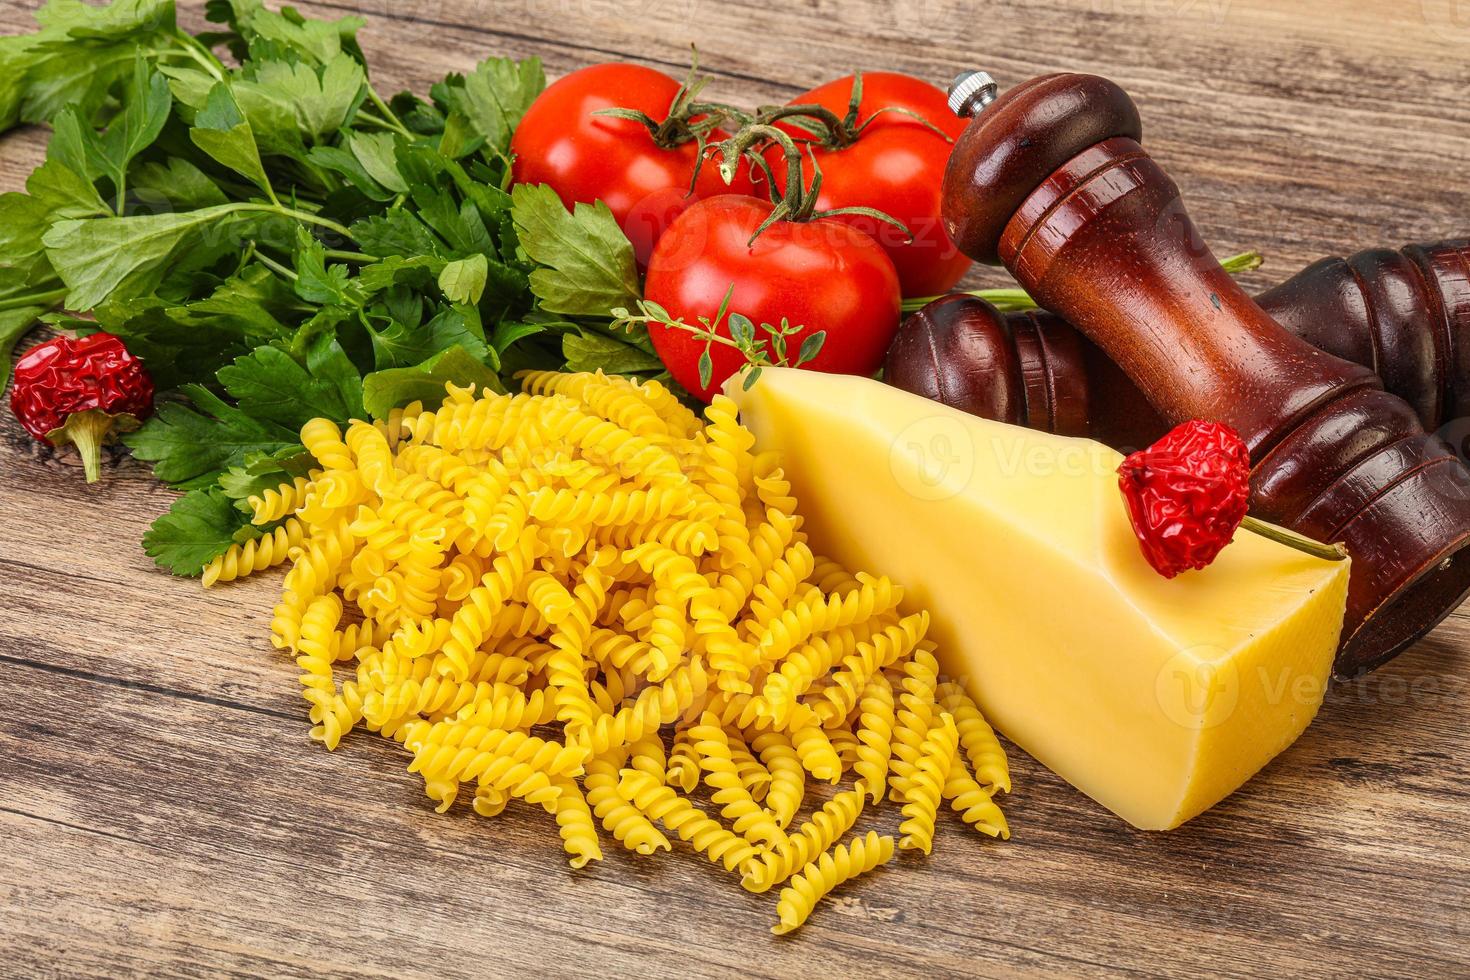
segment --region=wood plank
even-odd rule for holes
[[[466,975],[474,973],[820,974],[1300,974],[1445,975],[1470,973],[1470,774],[1470,614],[1460,613],[1384,672],[1334,688],[1319,720],[1300,742],[1222,806],[1168,836],[1131,831],[1017,752],[1010,844],[992,844],[948,821],[931,860],[909,860],[846,893],[790,940],[768,935],[772,905],[685,853],[650,862],[614,852],[598,868],[569,872],[548,817],[520,807],[492,824],[464,812],[434,814],[397,748],[362,734],[330,756],[308,741],[293,667],[263,641],[276,583],[268,579],[206,592],[156,572],[134,543],[170,497],[139,465],[115,455],[103,485],[84,488],[74,457],[38,447],[6,416],[0,424],[0,560],[11,601],[0,635],[0,840],[0,963],[77,975]],[[1063,67],[1107,73],[1139,97],[1149,145],[1184,186],[1192,210],[1220,252],[1258,246],[1271,259],[1257,286],[1326,252],[1465,234],[1470,28],[1449,1],[1279,4],[1260,0],[1040,0],[979,6],[941,0],[890,3],[648,0],[631,17],[623,4],[380,0],[299,6],[309,15],[367,12],[364,44],[383,87],[423,86],[488,54],[541,55],[554,75],[607,58],[631,58],[677,71],[694,41],[721,94],[751,103],[784,99],[849,67],[898,68],[940,81],[977,62],[1008,83]],[[0,190],[18,189],[42,152],[44,133],[29,129],[0,139]],[[23,31],[37,0],[0,5],[0,33]],[[187,3],[185,23],[201,26],[200,4]]]

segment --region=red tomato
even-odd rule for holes
[[[841,148],[812,147],[823,177],[817,205],[818,211],[855,206],[872,207],[901,221],[914,236],[911,243],[893,226],[866,216],[839,216],[841,220],[869,233],[883,245],[896,265],[904,296],[932,296],[950,291],[972,263],[950,240],[941,222],[941,183],[953,143],[917,120],[900,112],[883,112],[863,131],[855,143]],[[950,112],[944,92],[931,84],[901,73],[863,73],[863,90],[857,123],[860,127],[881,107],[898,107],[918,114],[953,139],[963,132],[967,122]],[[840,118],[845,118],[852,92],[852,75],[820,86],[792,100],[790,104],[821,104]],[[779,189],[784,190],[786,173],[778,147],[769,156]],[[811,135],[782,124],[795,137]],[[804,161],[806,177],[811,180],[810,164]]]
[[[685,323],[698,325],[702,316],[713,321],[728,290],[734,286],[728,310],[745,315],[755,324],[758,338],[767,337],[760,324],[780,325],[783,317],[802,331],[788,338],[788,360],[795,363],[803,338],[816,331],[827,332],[820,354],[804,366],[825,372],[870,375],[878,369],[899,322],[900,302],[897,274],[885,251],[869,236],[836,219],[773,223],[749,246],[748,240],[773,210],[772,204],[751,196],[725,195],[696,203],[677,219],[656,246],[648,268],[645,296]],[[688,331],[655,325],[649,327],[655,348],[675,379],[692,393],[708,402],[726,379],[746,362],[740,351],[717,342],[710,347],[713,369],[710,386],[701,385],[698,364],[707,343]],[[728,320],[721,322],[718,334],[730,338]]]
[[[743,165],[733,184],[726,185],[718,172],[718,160],[710,160],[702,167],[692,196],[688,192],[699,149],[693,140],[667,148],[657,144],[646,126],[637,121],[593,115],[598,110],[620,107],[642,111],[656,121],[663,122],[680,87],[679,81],[653,69],[633,64],[613,63],[585,67],[554,82],[535,100],[516,129],[511,144],[514,181],[549,184],[569,208],[576,202],[604,200],[633,244],[641,267],[645,266],[657,240],[672,221],[696,199],[727,193],[751,193],[749,165]],[[708,136],[711,143],[728,136],[718,129]]]

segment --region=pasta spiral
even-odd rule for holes
[[[944,683],[937,686],[936,691],[941,709],[953,715],[959,734],[961,745],[967,756],[975,778],[992,795],[998,790],[1004,792],[1010,792],[1010,777],[1005,753],[994,732],[964,688],[957,683]]]
[[[886,780],[890,764],[895,713],[893,693],[890,683],[881,673],[869,682],[860,701],[860,713],[856,735],[858,740],[857,757],[853,767],[859,779],[859,786],[865,788],[875,804],[881,802],[886,792]]]
[[[758,734],[751,743],[751,747],[759,756],[770,775],[770,783],[766,792],[765,804],[771,811],[778,826],[784,829],[791,823],[801,806],[805,792],[805,772],[800,759],[789,738],[783,733],[772,731]]]
[[[315,471],[312,476],[300,476],[273,489],[268,489],[257,495],[251,495],[246,498],[246,503],[251,511],[253,524],[258,525],[270,524],[282,520],[291,515],[301,506],[319,471]]]
[[[670,842],[647,817],[618,793],[619,768],[626,754],[620,751],[589,760],[586,766],[587,772],[585,780],[586,798],[598,820],[626,848],[640,854],[651,855],[660,850],[671,850]],[[646,772],[636,770],[640,775],[649,776]]]
[[[782,850],[787,847],[786,836],[771,814],[756,802],[742,780],[732,754],[728,737],[715,717],[707,714],[690,733],[705,773],[705,782],[712,789],[711,801],[721,808],[722,816],[731,823],[733,831],[751,841]]]
[[[882,836],[871,830],[866,836],[835,847],[807,865],[782,891],[777,908],[779,923],[771,928],[775,935],[785,934],[798,928],[809,918],[817,903],[837,887],[890,861],[894,854],[894,842],[892,836]]]
[[[931,853],[936,815],[958,748],[958,733],[952,716],[945,712],[925,738],[913,775],[909,780],[905,793],[907,801],[901,809],[905,819],[900,825],[900,849],[920,849],[926,854]]]
[[[343,613],[342,603],[334,594],[315,598],[303,613],[297,645],[297,663],[302,671],[300,678],[303,696],[310,706],[310,718],[314,725],[312,737],[322,742],[330,751],[336,748],[346,727],[335,710],[337,695],[332,666],[335,659],[334,643],[337,625]]]
[[[280,564],[287,560],[290,551],[301,547],[305,534],[303,526],[299,520],[292,517],[274,529],[248,541],[232,545],[228,550],[205,565],[201,574],[202,584],[207,588],[219,582],[229,582]]]
[[[602,714],[587,728],[574,737],[575,742],[585,746],[594,755],[604,754],[611,748],[630,744],[657,730],[660,726],[673,723],[692,705],[703,697],[708,687],[708,678],[699,659],[695,659],[662,684],[643,690],[631,706],[619,709],[615,714]]]
[[[759,854],[756,848],[741,836],[727,830],[669,787],[661,785],[647,774],[625,770],[618,786],[619,794],[645,815],[658,820],[714,863],[722,864],[727,871],[736,871]]]
[[[924,742],[935,720],[938,665],[931,649],[922,644],[904,667],[893,739],[889,781],[894,800],[903,800]]]
[[[968,770],[964,758],[956,758],[944,787],[943,797],[950,801],[953,809],[960,815],[964,822],[988,836],[1009,839],[1010,831],[1003,813],[992,797],[992,792],[978,783]]]
[[[845,719],[857,705],[868,682],[882,669],[908,655],[927,632],[929,622],[927,613],[922,612],[906,617],[869,639],[858,643],[855,652],[844,658],[839,670],[832,674],[814,710],[820,722],[825,725]]]
[[[667,435],[668,424],[659,412],[638,395],[637,389],[624,386],[607,377],[600,370],[594,373],[572,374],[547,371],[524,371],[517,376],[526,392],[539,395],[561,394],[576,399],[603,418],[636,435],[643,436]]]
[[[666,772],[666,780],[669,785],[677,787],[685,793],[692,793],[699,784],[701,768],[689,728],[677,733],[668,757]]]
[[[666,781],[667,764],[663,741],[659,734],[652,733],[635,741],[629,746],[627,764],[630,769],[649,774],[662,782]]]
[[[758,645],[760,657],[767,662],[782,659],[798,644],[818,633],[864,621],[896,607],[901,599],[902,592],[886,578],[873,579],[868,578],[855,590],[822,598],[809,596],[783,612],[762,635]]]
[[[574,780],[567,777],[558,777],[553,784],[558,793],[553,804],[553,812],[572,868],[579,869],[594,860],[602,860],[603,856],[599,844],[592,811],[581,789]]]
[[[831,848],[856,822],[863,809],[864,793],[859,789],[837,794],[789,837],[789,847],[785,853],[767,850],[759,861],[747,864],[742,884],[748,891],[763,892],[784,881],[819,855]]]
[[[487,729],[473,722],[449,722],[434,726],[419,739],[410,738],[405,744],[416,753],[408,771],[423,774],[430,797],[439,799],[441,812],[453,804],[458,783],[476,779],[534,803],[554,801],[558,792],[550,777],[578,775],[582,774],[585,751],[541,740],[521,732]]]

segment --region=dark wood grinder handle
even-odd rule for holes
[[[1043,310],[1002,314],[981,298],[956,293],[935,301],[905,320],[884,363],[887,382],[976,415],[1063,435],[1091,437],[1128,453],[1154,442],[1168,427],[1123,371],[1064,319]],[[1372,369],[1388,390],[1412,405],[1426,430],[1438,432],[1464,460],[1470,448],[1470,428],[1462,422],[1470,411],[1470,241],[1461,240],[1394,250],[1376,249],[1318,260],[1255,300],[1279,324],[1323,351]]]
[[[1173,182],[1143,148],[1137,108],[1119,87],[1095,75],[1046,75],[1008,91],[977,115],[954,147],[944,185],[945,226],[960,249],[982,261],[1003,263],[1040,304],[1074,324],[1121,368],[1170,425],[1194,418],[1221,420],[1239,431],[1252,451],[1252,512],[1319,540],[1344,542],[1354,561],[1337,671],[1351,675],[1383,663],[1433,627],[1470,592],[1470,491],[1470,474],[1440,438],[1426,434],[1411,406],[1384,390],[1374,371],[1324,353],[1279,325],[1230,278],[1198,235]]]

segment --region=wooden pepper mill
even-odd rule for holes
[[[1348,676],[1381,664],[1431,629],[1470,592],[1470,557],[1459,554],[1470,542],[1470,474],[1441,440],[1425,433],[1412,407],[1385,391],[1374,372],[1324,353],[1279,325],[1222,270],[1190,220],[1176,185],[1140,145],[1141,125],[1134,102],[1116,84],[1094,75],[1060,74],[1037,77],[995,98],[993,84],[977,73],[959,79],[951,93],[958,112],[976,116],[954,147],[945,179],[943,204],[946,227],[960,249],[980,261],[1004,264],[1039,303],[1074,324],[1121,368],[1170,425],[1194,418],[1219,420],[1236,428],[1252,451],[1252,512],[1318,540],[1344,542],[1354,561],[1337,672]]]
[[[906,319],[891,347],[883,372],[887,382],[979,416],[1063,435],[1091,437],[1127,452],[1152,443],[1169,428],[1125,373],[1064,319],[1042,310],[1004,314],[975,296],[956,294],[940,298]],[[1316,261],[1280,285],[1256,297],[1256,303],[1279,324],[1320,349],[1373,370],[1388,390],[1412,405],[1426,431],[1436,431],[1470,411],[1470,244],[1470,240],[1408,246],[1401,250],[1374,249]],[[1464,460],[1466,447],[1449,440]]]

